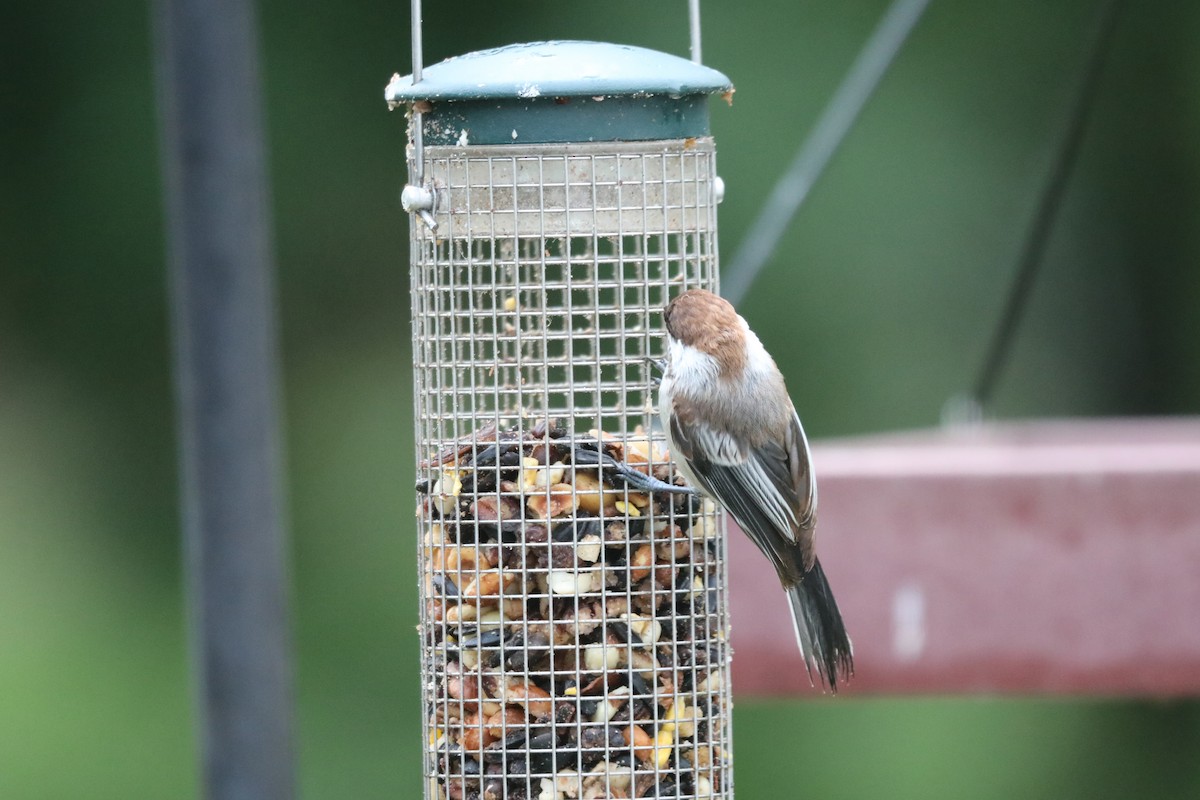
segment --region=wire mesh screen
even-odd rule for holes
[[[651,797],[726,797],[732,794],[724,528],[712,501],[669,490],[680,484],[658,432],[654,360],[663,355],[662,308],[684,288],[716,288],[715,157],[711,139],[637,143],[425,148],[424,174],[436,193],[437,233],[415,221],[411,240],[416,422],[426,797],[468,800]]]

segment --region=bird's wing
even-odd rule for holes
[[[679,457],[685,458],[703,489],[720,501],[764,552],[780,565],[792,567],[796,557],[788,552],[789,547],[801,546],[804,570],[812,564],[812,528],[815,514],[816,494],[806,440],[798,418],[795,414],[783,441],[769,441],[756,447],[743,449],[729,434],[677,414],[671,418],[671,435]]]
[[[798,415],[793,409],[792,418],[783,445],[792,474],[792,485],[796,487],[799,501],[799,526],[803,529],[810,530],[815,527],[815,519],[818,498],[816,481],[808,442]]]

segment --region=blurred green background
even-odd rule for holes
[[[0,17],[0,798],[186,798],[196,796],[195,743],[183,625],[161,199],[148,4],[7,0]],[[413,797],[420,788],[414,561],[405,216],[400,212],[403,116],[386,112],[381,90],[393,71],[409,71],[407,2],[268,0],[260,8],[283,344],[293,563],[300,785],[307,799]],[[1047,3],[934,3],[742,309],[780,361],[811,435],[817,438],[936,424],[943,401],[971,383],[1002,300],[1094,14],[1094,0]],[[1200,391],[1200,5],[1151,0],[1123,13],[1080,161],[993,413],[1000,417],[1197,413]],[[767,703],[739,696],[735,718],[736,780],[740,797],[1057,798],[1200,796],[1200,708],[1195,701],[933,698]],[[720,213],[723,253],[728,260],[772,184],[884,9],[882,0],[749,0],[704,5],[704,58],[738,85],[734,107],[713,103],[713,124],[728,192]],[[685,2],[484,2],[426,3],[426,62],[497,44],[560,37],[626,42],[687,54]]]

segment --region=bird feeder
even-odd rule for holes
[[[411,214],[411,268],[425,797],[458,800],[660,797],[702,798],[732,796],[726,549],[723,522],[712,502],[684,492],[657,425],[655,361],[664,355],[662,307],[689,287],[716,290],[718,279],[716,208],[722,193],[709,126],[708,95],[733,91],[725,75],[680,58],[632,46],[563,41],[509,46],[453,58],[388,84],[386,100],[409,111],[409,184],[402,199]]]

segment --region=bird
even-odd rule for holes
[[[811,684],[815,670],[823,686],[833,692],[853,674],[853,649],[832,591],[816,553],[814,540],[818,493],[808,441],[779,369],[751,328],[726,299],[703,289],[690,289],[679,294],[665,306],[666,358],[659,386],[659,409],[666,441],[678,469],[692,485],[722,505],[772,564],[787,594],[798,643]]]

